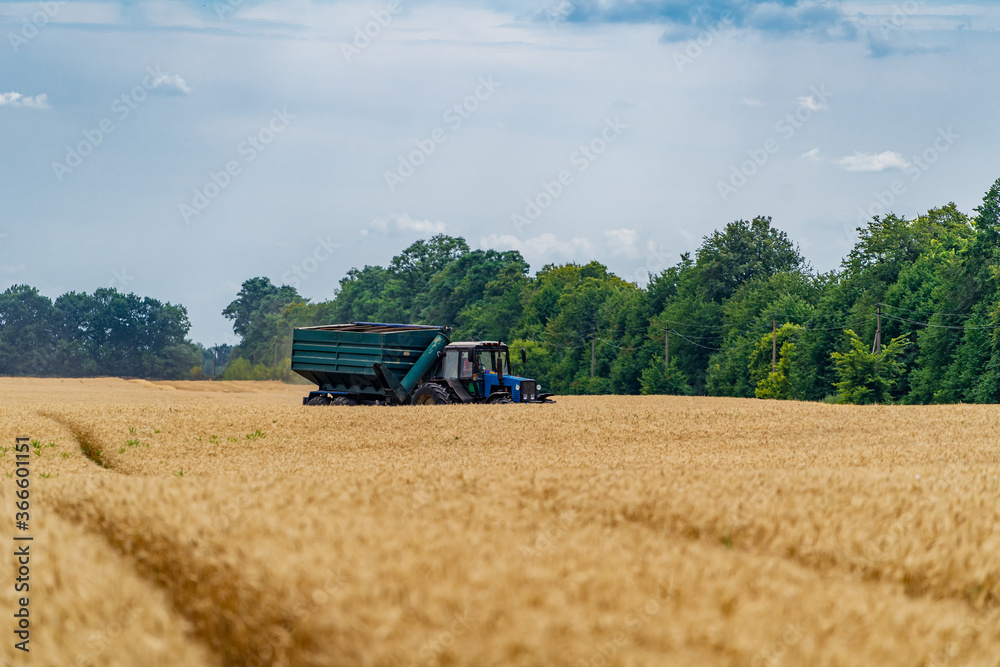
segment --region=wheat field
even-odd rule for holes
[[[749,665],[1000,665],[1000,406],[868,407],[683,397],[561,397],[555,405],[372,407],[303,407],[303,387],[268,383],[152,383],[143,381],[0,379],[0,460],[5,554],[14,534],[14,439],[23,434],[38,442],[31,454],[31,654],[13,649],[14,563],[9,555],[0,562],[0,660],[12,665],[348,665],[414,667],[428,665]]]

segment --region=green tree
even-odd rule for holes
[[[340,280],[340,287],[332,304],[329,323],[348,323],[356,321],[377,321],[383,309],[383,293],[390,277],[390,272],[379,266],[366,266],[362,269],[351,268],[345,277]],[[311,324],[321,324],[325,322],[316,321]]]
[[[0,294],[0,374],[11,375],[44,375],[57,366],[57,347],[58,335],[55,309],[51,300],[39,293],[37,289],[26,285],[14,285]]]
[[[242,339],[235,352],[236,356],[249,358],[254,362],[270,362],[273,366],[286,355],[285,351],[290,350],[291,326],[286,320],[285,311],[291,305],[305,303],[294,287],[284,285],[277,288],[267,277],[256,277],[244,282],[236,299],[223,310],[223,316],[233,321],[233,330]]]
[[[724,230],[714,232],[706,238],[698,252],[697,261],[700,291],[704,298],[717,302],[726,299],[745,283],[756,278],[763,278],[777,273],[805,269],[806,265],[797,248],[789,239],[786,233],[771,227],[771,217],[759,216],[750,221],[738,220],[728,224]]]
[[[500,306],[505,289],[513,290],[520,296],[521,280],[526,276],[529,267],[518,251],[500,252],[492,250],[475,250],[461,255],[432,275],[428,288],[428,303],[418,317],[423,323],[456,326],[463,311],[489,298],[491,309]]]
[[[755,389],[755,397],[761,399],[771,399],[788,400],[793,398],[792,387],[790,380],[790,369],[795,347],[795,343],[786,340],[778,351],[778,359],[774,371],[768,372],[766,376],[759,381]]]
[[[541,382],[550,375],[554,355],[551,348],[539,342],[521,339],[514,339],[509,344],[511,351],[511,361],[514,366],[514,372],[523,377],[533,378]],[[527,353],[527,364],[520,363],[520,351],[523,347]],[[549,386],[545,385],[545,391],[549,390]]]
[[[654,394],[679,395],[691,395],[692,389],[673,357],[668,370],[665,366],[663,357],[654,355],[647,367],[643,369],[641,376],[641,394],[646,395]]]
[[[832,357],[839,380],[835,385],[838,391],[837,398],[839,403],[863,404],[878,403],[889,403],[893,400],[890,392],[896,380],[903,371],[903,366],[899,358],[909,344],[906,336],[893,338],[888,346],[884,347],[880,353],[870,351],[865,342],[860,339],[853,330],[845,330],[851,348],[846,352],[833,352]]]
[[[826,281],[824,277],[816,277],[797,272],[782,272],[766,277],[754,279],[741,286],[723,306],[724,325],[720,351],[710,356],[706,386],[707,394],[718,396],[753,397],[760,379],[751,376],[748,364],[754,347],[765,331],[768,342],[775,318],[782,322],[793,321],[798,324],[807,323],[812,317]],[[768,348],[767,365],[770,371],[770,348]],[[794,378],[789,376],[788,381],[794,385]]]
[[[757,398],[771,398],[787,400],[793,397],[790,379],[795,342],[803,332],[803,326],[786,322],[774,332],[759,337],[750,353],[747,366],[750,383]],[[772,355],[777,351],[777,358],[772,372]]]
[[[388,268],[390,276],[384,288],[382,307],[379,313],[380,321],[397,322],[406,322],[419,320],[423,311],[431,305],[430,287],[433,277],[454,261],[469,252],[469,246],[463,238],[439,234],[426,241],[420,240],[414,243],[392,259]]]
[[[455,337],[479,340],[509,340],[523,317],[524,306],[531,281],[526,277],[527,265],[522,268],[517,262],[503,266],[497,275],[484,285],[482,298],[463,307],[456,317]]]

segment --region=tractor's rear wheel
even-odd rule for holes
[[[442,405],[451,403],[451,399],[447,391],[439,385],[431,383],[427,383],[422,385],[416,389],[411,399],[411,405]]]
[[[330,401],[329,397],[325,396],[315,396],[307,401],[307,405],[316,406],[325,406],[330,405]]]
[[[348,397],[341,396],[336,398],[332,400],[332,405],[337,406],[354,406],[358,405],[357,401]]]

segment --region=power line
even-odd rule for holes
[[[841,330],[851,328],[858,324],[862,324],[871,320],[873,316],[869,315],[861,319],[839,325],[826,327],[802,327],[807,331],[820,331]]]
[[[708,350],[715,351],[721,351],[723,348],[712,348],[693,341],[689,339],[685,336],[675,331],[671,332],[676,335],[685,340],[691,344]]]
[[[974,317],[976,314],[968,314],[948,313],[934,312],[927,315],[927,317],[935,315],[949,317],[956,317],[967,318]],[[908,312],[922,314],[922,311],[895,306],[888,304],[881,304],[886,308]]]
[[[1000,325],[964,325],[960,326],[956,325],[945,325],[922,322],[902,318],[885,313],[882,314],[885,316],[903,322],[927,328],[935,328],[953,330],[991,330],[1000,329]]]

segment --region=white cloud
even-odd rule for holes
[[[761,100],[754,98],[743,98],[741,101],[742,104],[749,107],[758,108],[765,106]]]
[[[815,96],[810,95],[796,98],[799,105],[815,112],[816,111],[823,110],[828,108],[826,103],[818,101]]]
[[[638,257],[640,251],[635,247],[638,240],[638,232],[634,229],[618,229],[605,231],[604,234],[607,245],[614,256]]]
[[[426,235],[445,233],[447,226],[443,221],[417,220],[406,214],[399,214],[383,218],[377,218],[370,223],[369,228],[392,235],[398,235],[404,232],[413,232]],[[368,230],[362,230],[362,235],[366,235]]]
[[[546,233],[534,238],[522,240],[512,235],[492,235],[482,238],[480,243],[484,247],[499,250],[518,250],[529,263],[543,263],[557,259],[567,260],[589,258],[593,248],[592,244],[585,238],[575,237],[567,241],[559,241],[552,233]]]
[[[901,154],[891,151],[886,151],[880,154],[873,154],[856,152],[837,161],[837,164],[848,171],[856,171],[879,172],[889,169],[904,169],[910,166],[906,159]]]
[[[819,148],[814,148],[802,154],[801,153],[801,157],[807,159],[818,162],[822,162],[822,159],[819,155]]]
[[[40,94],[33,97],[20,94],[16,92],[11,92],[7,93],[0,93],[0,106],[21,107],[39,109],[46,109],[50,108],[46,94]]]

